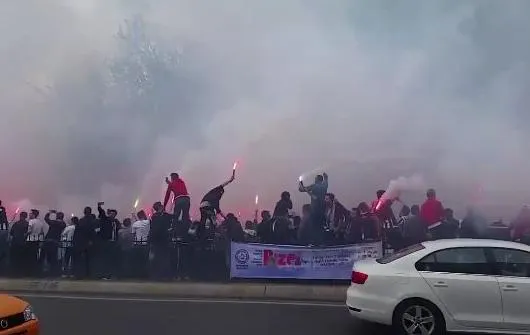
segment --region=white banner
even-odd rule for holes
[[[353,265],[355,261],[368,258],[377,258],[382,256],[382,242],[375,242],[344,246],[316,248],[312,247],[284,246],[257,244],[231,243],[231,252],[230,273],[232,278],[263,278],[308,279],[350,279]]]

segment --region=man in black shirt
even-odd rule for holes
[[[257,228],[257,235],[259,239],[260,242],[263,243],[268,244],[273,243],[274,239],[273,234],[273,220],[271,216],[269,211],[265,210],[261,212],[261,217],[262,219]]]
[[[11,239],[10,262],[12,270],[14,275],[19,276],[26,274],[28,266],[26,260],[27,251],[26,248],[26,240],[28,233],[29,223],[27,220],[28,216],[28,212],[21,212],[18,221],[13,224],[10,231]]]
[[[420,215],[420,207],[417,205],[413,205],[411,208],[411,215],[404,223],[402,227],[403,247],[408,247],[415,244],[423,242],[427,239],[427,225],[424,221]]]
[[[149,237],[149,241],[152,259],[152,271],[151,275],[154,280],[165,280],[170,278],[170,241],[172,222],[173,216],[165,212],[164,207],[161,202],[156,202],[153,207],[154,212],[151,218]]]
[[[40,261],[42,262],[46,261],[49,266],[50,273],[52,276],[56,276],[60,274],[60,269],[58,261],[58,248],[62,233],[66,226],[66,224],[64,221],[64,213],[52,210],[46,214],[44,218],[45,222],[48,224],[49,228],[47,233],[45,239],[40,257]],[[50,219],[50,214],[55,214],[55,219]]]
[[[74,251],[74,274],[76,278],[83,278],[90,275],[90,266],[92,250],[96,234],[95,230],[96,222],[96,218],[90,207],[85,207],[84,211],[84,215],[79,221],[74,231],[73,239]]]
[[[107,209],[106,213],[102,207],[105,203],[99,202],[97,207],[98,211],[98,221],[99,225],[96,229],[97,235],[95,252],[97,253],[96,260],[98,276],[102,279],[109,280],[112,276],[112,274],[116,260],[117,251],[116,247],[117,233],[120,227],[120,221],[116,218],[117,214],[117,211],[113,209]]]
[[[289,210],[292,210],[293,206],[292,201],[290,197],[290,193],[286,191],[285,191],[281,193],[281,198],[276,204],[273,214],[274,217],[287,217],[289,213]]]
[[[201,218],[198,235],[201,237],[203,231],[208,231],[211,229],[213,229],[216,224],[216,216],[220,215],[224,217],[222,212],[220,208],[220,201],[225,191],[224,188],[229,184],[235,180],[235,171],[234,169],[231,178],[222,184],[212,189],[205,195],[201,201],[200,206],[200,210]],[[207,227],[209,223],[210,227]]]

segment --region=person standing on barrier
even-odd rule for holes
[[[45,237],[45,240],[42,247],[40,261],[41,259],[41,264],[47,263],[49,267],[49,274],[54,277],[60,275],[60,269],[58,259],[58,250],[62,232],[66,228],[66,224],[64,221],[64,213],[53,210],[45,214],[44,220],[48,225],[48,231]],[[55,213],[55,218],[51,220],[50,215]]]
[[[170,245],[170,239],[173,216],[165,212],[164,207],[161,202],[156,202],[153,206],[154,213],[151,218],[150,233],[149,237],[150,251],[149,259],[151,260],[151,278],[157,280],[165,280],[169,279],[171,274],[170,267],[170,254],[171,250]]]
[[[96,218],[90,207],[85,207],[84,211],[84,215],[79,221],[74,231],[73,238],[74,258],[73,256],[74,276],[78,279],[82,279],[90,276],[91,274],[92,251],[96,235]]]
[[[220,208],[220,202],[223,195],[225,191],[225,187],[231,183],[235,180],[235,170],[233,170],[232,176],[227,181],[220,185],[212,189],[205,194],[201,201],[200,206],[200,212],[201,218],[197,233],[200,239],[202,240],[213,237],[213,233],[215,229],[216,223],[216,218],[218,214],[224,217],[222,212]]]
[[[437,199],[435,189],[429,189],[426,194],[426,198],[427,198],[420,208],[420,216],[427,226],[428,232],[435,240],[438,236],[438,227],[441,225],[445,215],[443,206],[441,202]]]
[[[26,239],[27,237],[29,224],[27,220],[29,213],[22,211],[19,216],[19,220],[14,223],[11,228],[10,233],[11,238],[10,257],[10,264],[12,272],[16,276],[22,276],[27,274],[27,261],[25,257],[27,253]]]
[[[41,243],[44,239],[44,223],[38,218],[40,213],[37,209],[31,209],[30,214],[30,219],[28,225],[28,236],[26,240],[27,248],[27,262],[29,269],[31,275],[36,275],[40,273],[39,264],[39,255]]]
[[[190,197],[185,183],[180,177],[177,173],[171,173],[170,178],[166,178],[167,188],[164,200],[163,209],[166,210],[171,194],[173,194],[173,198],[174,208],[173,212],[175,221],[175,224],[181,220],[186,222],[190,222]]]
[[[325,220],[325,195],[327,194],[328,186],[328,175],[324,173],[320,175],[315,176],[315,183],[309,186],[304,186],[303,181],[299,180],[299,191],[304,192],[309,194],[311,198],[311,236],[312,244],[321,244],[323,240]]]

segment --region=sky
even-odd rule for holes
[[[103,201],[123,214],[130,212],[137,197],[144,208],[163,198],[165,176],[177,171],[187,181],[194,208],[209,189],[229,178],[234,160],[240,161],[236,182],[228,187],[221,206],[226,211],[253,213],[255,194],[259,194],[259,209],[272,208],[283,190],[291,191],[297,210],[310,199],[297,191],[297,177],[302,174],[309,184],[316,173],[326,171],[330,177],[330,189],[348,209],[373,198],[377,189],[385,189],[394,178],[422,175],[426,186],[435,188],[444,204],[461,213],[469,203],[480,207],[489,217],[510,217],[529,200],[529,89],[530,23],[524,15],[530,10],[530,2],[523,0],[442,1],[318,0],[221,1],[195,0],[21,0],[0,3],[0,68],[3,74],[0,80],[0,153],[3,167],[0,171],[0,198],[11,208],[20,204],[60,209],[78,214],[84,206]],[[407,191],[401,195],[405,203],[421,202],[425,190]]]

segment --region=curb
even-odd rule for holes
[[[0,279],[0,290],[5,292],[49,294],[57,294],[120,295],[137,295],[154,297],[177,298],[197,298],[230,299],[292,300],[301,301],[336,302],[345,302],[347,286],[338,285],[334,286],[309,285],[277,284],[233,283],[168,283],[134,282],[90,281],[44,280],[20,280]]]

